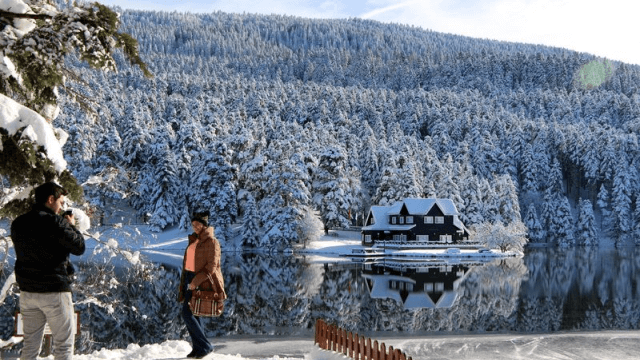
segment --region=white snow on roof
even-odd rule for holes
[[[388,218],[385,213],[388,211],[388,207],[384,206],[371,206],[369,216],[373,218],[373,224],[371,225],[362,227],[362,230],[386,230],[389,226],[388,222]],[[368,223],[369,218],[365,219]]]
[[[390,215],[399,215],[403,205],[407,207],[409,214],[416,215],[426,215],[434,205],[438,205],[441,211],[446,215],[459,215],[456,207],[452,200],[448,199],[420,198],[407,198],[402,201],[400,201],[391,206],[387,214]]]
[[[52,162],[57,172],[61,172],[66,169],[67,163],[64,159],[60,142],[57,138],[53,127],[38,113],[18,103],[4,95],[0,94],[0,127],[6,129],[10,135],[14,135],[19,129],[26,127],[23,136],[44,147],[47,156]]]

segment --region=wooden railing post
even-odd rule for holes
[[[316,320],[315,342],[322,349],[341,353],[355,360],[412,360],[412,357],[408,357],[399,349],[394,349],[393,346],[389,346],[388,351],[384,343],[378,343],[378,341],[367,338],[356,333],[349,332],[334,325],[330,325],[320,319]]]
[[[353,359],[353,334],[350,330],[348,334],[347,332],[347,342],[349,349],[349,357]]]

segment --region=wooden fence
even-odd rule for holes
[[[408,357],[399,349],[394,349],[393,346],[389,346],[388,351],[384,343],[378,344],[377,340],[372,341],[371,339],[348,332],[334,325],[329,325],[319,318],[316,322],[315,333],[315,343],[322,349],[341,353],[355,360],[412,360],[412,357]]]

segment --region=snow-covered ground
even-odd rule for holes
[[[602,332],[542,334],[527,335],[515,334],[457,336],[453,335],[436,335],[417,337],[381,337],[374,339],[399,349],[415,360],[424,359],[475,359],[479,360],[524,359],[530,360],[543,359],[605,359],[628,360],[640,358],[640,331],[604,331]],[[297,359],[320,360],[344,360],[348,357],[328,351],[322,350],[314,344],[312,339],[262,338],[250,338],[210,339],[217,346],[214,352],[205,359],[228,360],[258,359],[273,360]],[[191,349],[190,343],[183,340],[172,340],[161,343],[142,346],[131,344],[125,349],[108,350],[104,349],[90,354],[73,356],[77,360],[172,360],[183,359]],[[12,358],[7,355],[4,359]],[[52,355],[46,359],[53,359]]]

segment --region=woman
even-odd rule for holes
[[[212,285],[208,275],[218,278],[223,287],[223,279],[220,267],[221,256],[219,243],[214,235],[214,229],[208,225],[208,212],[204,213],[196,213],[192,218],[192,226],[194,233],[188,236],[189,243],[184,256],[178,299],[182,304],[182,316],[184,320],[192,341],[192,352],[187,355],[188,358],[200,359],[212,352],[214,348],[207,338],[201,325],[200,318],[194,316],[189,306],[189,302],[195,289],[212,290]]]

